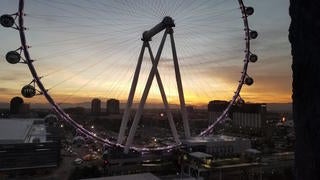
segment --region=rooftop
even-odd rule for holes
[[[140,174],[132,174],[128,175],[114,176],[108,177],[94,178],[86,179],[89,180],[160,180],[159,178],[150,173],[142,173]]]
[[[212,157],[212,155],[206,153],[200,152],[193,152],[188,154],[191,156],[199,159],[213,158]]]
[[[5,144],[24,143],[28,143],[32,142],[35,138],[39,138],[40,142],[44,142],[46,139],[46,133],[44,125],[37,125],[33,124],[35,120],[42,120],[40,119],[20,119],[15,118],[11,119],[0,119],[0,144]]]
[[[240,140],[248,140],[244,138],[230,136],[222,135],[212,135],[214,136],[200,137],[193,137],[186,139],[182,140],[183,143],[200,143],[217,142],[230,142]]]

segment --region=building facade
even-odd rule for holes
[[[182,140],[183,145],[186,146],[187,150],[194,152],[198,151],[207,153],[213,156],[213,158],[214,158],[237,157],[244,153],[246,150],[251,148],[251,144],[249,139],[237,137],[228,136],[224,135],[212,135],[214,136],[202,137],[193,137],[188,139]]]
[[[50,133],[47,129],[45,124],[44,119],[0,119],[0,171],[2,171],[32,169],[55,167],[59,166],[60,154],[60,143],[58,139],[53,140],[49,137],[48,137]]]
[[[215,101],[210,101],[208,105],[208,118],[209,124],[210,124],[214,123],[217,119],[222,113],[226,108],[228,106],[228,102],[227,101],[213,100]]]
[[[251,104],[244,104],[240,106],[234,106],[232,110],[232,127],[233,131],[234,131],[245,134],[254,135],[263,135],[266,127],[266,104],[254,103]]]
[[[91,102],[91,113],[94,115],[99,115],[101,112],[101,100],[96,98],[94,98]]]
[[[107,100],[107,114],[120,114],[120,101],[116,99],[111,99]]]
[[[230,109],[228,116],[231,120],[231,127],[227,127],[233,132],[244,134],[253,135],[255,134],[259,135],[263,134],[266,126],[267,112],[266,108],[266,104],[258,103],[246,103],[239,105],[233,105]],[[216,121],[216,120],[222,113],[226,108],[230,102],[224,101],[220,101],[216,100],[214,101],[210,101],[208,105],[208,118],[209,124],[211,124]]]

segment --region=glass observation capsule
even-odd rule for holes
[[[15,51],[11,51],[6,54],[6,58],[7,62],[9,62],[11,64],[15,64],[20,62],[21,57],[19,53]]]
[[[258,36],[258,35],[257,31],[251,30],[249,34],[251,40],[252,39],[256,39]]]
[[[250,16],[251,15],[254,13],[254,8],[252,7],[246,7],[245,10],[246,15]]]
[[[237,105],[241,106],[241,105],[245,104],[245,101],[241,98],[240,97],[237,101]]]
[[[255,62],[258,60],[258,56],[254,54],[250,54],[249,59],[249,61],[254,63]]]
[[[34,86],[31,85],[28,85],[24,86],[21,90],[21,94],[26,98],[31,98],[36,95],[36,90]]]
[[[253,84],[254,82],[254,80],[250,77],[246,77],[245,80],[245,84],[249,86]]]
[[[2,15],[0,18],[0,22],[2,26],[8,28],[13,26],[15,22],[14,18],[10,15],[4,14],[6,15]]]

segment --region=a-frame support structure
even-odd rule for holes
[[[153,65],[149,74],[144,91],[142,96],[136,113],[126,141],[125,146],[124,152],[128,154],[129,148],[132,144],[134,137],[136,131],[146,102],[149,91],[151,87],[154,76],[156,76],[156,78],[159,88],[164,106],[169,122],[170,127],[175,141],[176,143],[180,143],[178,135],[168,103],[161,78],[157,68],[161,55],[165,42],[166,38],[169,33],[173,58],[178,91],[181,111],[185,135],[186,139],[190,137],[190,131],[188,119],[186,111],[185,102],[181,78],[179,66],[177,56],[175,44],[173,36],[173,31],[172,27],[176,27],[172,18],[167,16],[158,24],[154,27],[148,31],[144,31],[142,39],[143,43],[134,75],[129,94],[128,99],[123,116],[117,141],[117,143],[122,144],[124,140],[125,132],[129,118],[130,113],[136,88],[139,77],[142,62],[145,49],[147,48]],[[149,43],[152,37],[163,30],[165,30],[155,58],[154,57]]]

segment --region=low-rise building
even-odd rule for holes
[[[252,103],[247,103],[249,104],[244,104],[240,106],[234,106],[232,110],[232,126],[234,130],[238,130],[240,133],[251,134],[263,134],[263,132],[266,126],[266,104]]]
[[[212,135],[214,136],[202,137],[194,137],[182,140],[183,145],[186,146],[187,150],[194,152],[197,151],[204,152],[208,154],[210,154],[215,158],[234,157],[239,156],[245,152],[245,150],[249,149],[251,148],[251,144],[249,139],[237,137],[228,136],[224,135]]]
[[[243,103],[245,104],[232,105],[228,113],[228,118],[230,118],[230,127],[226,130],[236,133],[244,134],[249,135],[254,135],[263,136],[266,132],[267,122],[266,124],[267,116],[266,104],[260,103]],[[208,120],[210,125],[217,120],[217,119],[227,107],[229,104],[229,102],[225,101],[214,100],[209,102],[208,107]]]
[[[0,122],[0,171],[25,169],[40,168],[54,167],[58,166],[60,157],[60,141],[49,141],[47,138],[48,132],[47,134],[46,126],[43,119],[1,119]]]

